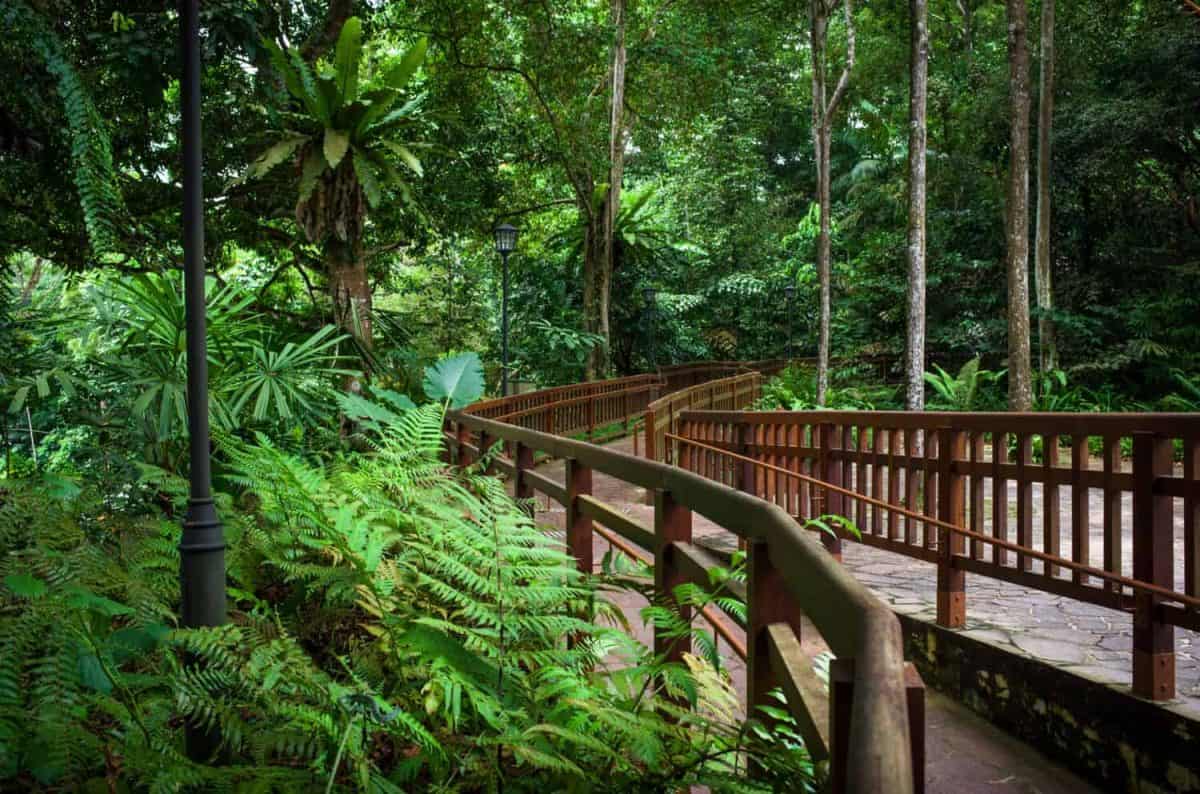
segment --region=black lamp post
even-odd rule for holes
[[[223,531],[212,500],[207,368],[200,90],[199,0],[180,0],[180,31],[183,71],[181,75],[183,175],[183,237],[185,284],[188,417],[190,461],[190,495],[180,543],[181,575],[181,622],[184,627],[218,626],[226,622],[224,540]],[[220,742],[217,732],[189,724],[186,729],[186,750],[194,761],[211,758]]]
[[[655,322],[656,296],[656,290],[650,286],[642,290],[645,307],[648,348],[648,358],[650,369],[657,370],[656,357],[654,328]]]
[[[497,226],[494,232],[496,249],[502,258],[502,369],[501,376],[502,396],[508,396],[509,353],[508,344],[509,327],[508,308],[509,291],[508,258],[515,248],[518,232],[516,228],[506,223]]]
[[[793,356],[793,329],[794,301],[796,293],[796,287],[792,284],[787,284],[784,289],[787,317],[787,340],[786,357],[790,363]]]

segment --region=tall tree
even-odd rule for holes
[[[401,163],[419,177],[423,173],[420,162],[399,136],[400,129],[416,120],[419,98],[396,106],[410,80],[424,60],[427,42],[423,39],[399,59],[371,72],[362,67],[363,53],[361,21],[351,16],[340,30],[332,70],[319,73],[294,51],[285,51],[272,41],[265,41],[273,64],[293,101],[304,113],[291,113],[283,139],[264,152],[248,169],[247,177],[261,177],[279,164],[291,159],[299,176],[299,190],[294,217],[309,241],[322,244],[335,319],[366,351],[372,347],[372,295],[362,244],[367,211],[383,203],[385,188],[394,188],[407,199],[410,193],[395,164]]]
[[[1008,402],[1010,411],[1028,411],[1032,406],[1032,385],[1030,351],[1030,324],[1028,270],[1029,246],[1029,121],[1031,102],[1029,81],[1028,16],[1026,0],[1006,0],[1010,112],[1009,168],[1006,213],[1006,258],[1008,305]]]
[[[599,186],[594,192],[603,194],[600,203],[587,228],[584,267],[584,291],[583,296],[585,329],[602,337],[604,341],[590,350],[585,374],[589,380],[604,376],[607,372],[610,358],[610,308],[612,280],[616,256],[616,226],[619,213],[627,132],[624,113],[627,51],[625,39],[627,0],[611,0],[611,20],[614,32],[610,70],[610,100],[607,183]]]
[[[1045,373],[1057,368],[1058,362],[1056,331],[1051,313],[1053,308],[1051,243],[1052,188],[1051,183],[1053,106],[1054,102],[1054,76],[1055,64],[1054,21],[1055,7],[1054,0],[1043,0],[1041,13],[1039,114],[1038,119],[1037,208],[1035,262],[1036,299],[1039,311],[1038,326],[1040,370]]]
[[[846,55],[843,67],[832,94],[827,100],[827,48],[829,23],[837,0],[810,0],[810,29],[812,60],[812,131],[816,169],[818,202],[820,217],[817,244],[817,269],[820,288],[820,310],[816,401],[818,405],[824,405],[829,379],[831,304],[831,147],[833,118],[847,91],[855,57],[855,36],[851,0],[843,0],[846,29]]]
[[[929,46],[927,0],[910,0],[911,32],[910,67],[909,135],[908,163],[909,173],[908,264],[908,319],[907,336],[906,409],[923,411],[926,326],[926,159],[927,137],[926,111]]]

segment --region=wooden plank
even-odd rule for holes
[[[1170,475],[1173,463],[1173,446],[1170,438],[1141,431],[1133,436],[1133,471],[1135,482],[1132,516],[1133,550],[1133,574],[1135,579],[1168,588],[1174,588],[1173,549],[1173,499],[1153,491],[1156,478]],[[1135,614],[1133,624],[1133,667],[1132,688],[1135,695],[1155,700],[1171,700],[1176,692],[1174,627],[1161,620],[1156,607],[1157,598],[1149,593],[1135,593]]]
[[[963,553],[964,538],[944,528],[937,528],[937,547],[939,560],[937,572],[936,617],[938,625],[948,628],[960,628],[965,626],[966,615],[965,588],[965,572],[953,567],[953,556]],[[938,489],[936,497],[941,506],[942,519],[955,526],[963,526],[965,506],[965,482],[963,476],[953,473],[952,461],[963,456],[965,449],[965,436],[963,431],[947,427],[938,430]],[[925,524],[926,548],[930,546],[929,539],[932,527]],[[935,497],[927,493],[927,503]]]
[[[940,434],[927,429],[924,433],[924,480],[922,513],[932,518],[938,518],[939,471],[938,460],[939,460]],[[923,544],[925,548],[935,548],[938,535],[937,528],[928,522],[923,522],[922,527]]]
[[[1043,434],[1043,466],[1045,470],[1045,477],[1043,485],[1043,552],[1057,556],[1061,555],[1060,526],[1060,492],[1052,473],[1058,469],[1060,437],[1056,434]],[[1052,564],[1043,563],[1043,573],[1047,576],[1058,576],[1062,569]]]
[[[1103,471],[1104,477],[1103,498],[1103,565],[1106,572],[1121,574],[1122,565],[1121,520],[1121,491],[1114,486],[1113,475],[1121,468],[1120,437],[1106,435],[1103,439]],[[1117,585],[1109,583],[1110,588],[1117,589]]]
[[[992,434],[992,534],[995,538],[1007,541],[1009,536],[1008,527],[1008,491],[1007,480],[1003,473],[1007,457],[1007,433],[997,432]],[[999,566],[1007,565],[1008,550],[992,546],[992,561]]]
[[[1183,477],[1186,483],[1192,486],[1183,501],[1184,521],[1184,555],[1185,559],[1184,590],[1186,594],[1195,596],[1200,595],[1200,497],[1197,492],[1200,481],[1200,435],[1189,435],[1183,439]]]
[[[877,499],[884,499],[883,482],[883,468],[876,461],[871,468],[871,495]],[[882,428],[875,425],[872,429],[872,450],[877,461],[884,450],[884,434]],[[871,530],[873,535],[879,535],[883,533],[882,509],[877,505],[871,505]]]
[[[807,751],[814,761],[819,762],[829,759],[829,703],[825,684],[814,671],[812,659],[805,654],[799,641],[789,625],[776,623],[767,627],[768,652],[772,668],[779,671],[780,686],[787,700],[788,708],[796,722],[796,727],[804,741]]]
[[[1088,439],[1086,435],[1079,434],[1072,437],[1072,504],[1071,511],[1072,533],[1072,561],[1084,564],[1090,564],[1090,551],[1089,492],[1084,483],[1083,473],[1089,468],[1089,454]],[[1077,585],[1088,585],[1091,577],[1075,570],[1072,574],[1072,579]]]
[[[653,531],[631,517],[620,512],[610,505],[589,495],[580,495],[578,499],[580,511],[588,517],[645,549],[652,551],[655,547],[655,539]]]
[[[677,542],[690,544],[692,540],[692,512],[669,491],[659,489],[655,494],[655,537],[657,541],[655,552],[655,590],[660,593],[669,593],[686,581],[674,554],[671,553],[670,544]],[[684,655],[691,652],[690,638],[666,638],[655,632],[654,641],[654,653],[672,662],[682,662]],[[680,606],[679,611],[684,620],[691,621],[691,607]]]
[[[985,516],[984,504],[985,490],[985,477],[978,474],[972,474],[970,478],[969,527],[974,532],[984,534]],[[977,432],[971,434],[969,446],[970,461],[975,466],[983,463],[985,455],[985,439],[983,433]],[[975,559],[983,559],[983,543],[977,539],[971,538],[970,543],[970,556]]]
[[[594,569],[594,547],[592,533],[592,521],[582,512],[581,497],[590,495],[592,488],[592,470],[573,459],[568,458],[565,462],[566,468],[566,537],[567,551],[576,559],[579,570],[590,576]]]
[[[869,495],[867,470],[865,462],[865,454],[869,442],[867,428],[860,425],[857,429],[857,454],[854,477],[855,489],[860,494]],[[856,511],[856,525],[861,532],[867,532],[867,503],[862,500],[857,500]]]
[[[900,505],[900,475],[896,459],[899,453],[902,434],[898,429],[888,429],[888,460],[887,464],[888,480],[887,501],[888,505]],[[896,513],[889,511],[887,515],[888,537],[894,539],[898,539],[902,536],[900,530],[901,522],[900,516]]]
[[[919,511],[919,485],[920,477],[917,472],[916,463],[916,451],[918,447],[919,431],[915,429],[907,429],[904,434],[904,447],[907,463],[904,474],[905,484],[905,495],[902,504],[911,511]],[[906,543],[915,545],[917,541],[917,519],[906,515],[904,519],[904,534]]]
[[[1017,438],[1017,461],[1016,493],[1017,509],[1017,544],[1023,548],[1032,548],[1032,532],[1033,504],[1032,483],[1027,475],[1028,468],[1032,461],[1032,437],[1026,433],[1018,433]],[[1017,556],[1017,567],[1024,572],[1031,569],[1032,558],[1018,551]]]

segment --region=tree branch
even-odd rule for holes
[[[852,0],[844,0],[844,8],[847,31],[847,43],[846,62],[837,84],[824,113],[826,121],[832,117],[847,91],[851,72],[855,61],[855,32],[852,19]]]

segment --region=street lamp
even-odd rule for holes
[[[655,348],[654,326],[656,303],[656,290],[650,286],[642,290],[645,307],[648,348],[648,361],[651,370],[657,370]]]
[[[508,257],[515,249],[518,232],[516,228],[506,223],[496,227],[494,231],[496,251],[502,256],[502,369],[501,376],[502,396],[507,396],[509,391],[508,386],[509,355],[508,348],[509,323],[508,312],[509,285],[508,268]]]
[[[190,464],[190,493],[180,542],[181,622],[184,627],[209,627],[226,623],[224,536],[211,494],[211,473],[205,303],[204,225],[202,177],[199,0],[180,0],[180,35],[183,67],[180,85],[182,108],[183,209],[182,216],[185,284],[188,420]],[[220,745],[218,732],[189,723],[185,730],[186,751],[193,760],[210,759]]]
[[[792,284],[787,284],[784,289],[787,317],[787,340],[786,357],[789,362],[793,359],[793,327],[794,301],[796,293],[796,287]]]

